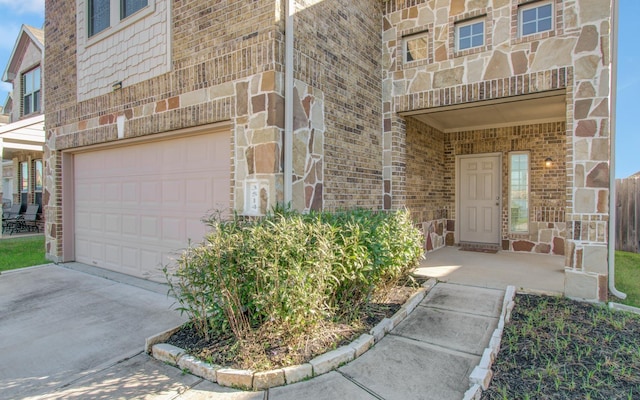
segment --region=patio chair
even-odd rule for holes
[[[39,205],[35,204],[30,204],[32,205],[28,205],[27,209],[24,213],[19,215],[14,219],[9,221],[8,224],[7,229],[10,235],[14,233],[29,232],[38,232],[39,228],[37,224]]]
[[[14,204],[7,210],[3,210],[2,225],[2,231],[3,233],[8,230],[10,226],[14,224],[20,216],[21,204]]]
[[[27,209],[24,214],[21,215],[21,228],[26,231],[32,232],[39,232],[39,227],[37,223],[38,218],[39,204],[32,204],[28,205]]]

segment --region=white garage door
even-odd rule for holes
[[[76,154],[74,158],[75,202],[75,257],[77,261],[156,281],[165,280],[160,268],[174,260],[181,249],[185,248],[189,240],[200,242],[205,232],[205,225],[200,221],[214,210],[228,210],[230,202],[230,135],[227,131],[99,150]]]

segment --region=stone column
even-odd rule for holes
[[[567,199],[567,223],[568,235],[565,284],[565,296],[592,300],[607,301],[608,258],[608,249],[609,197],[610,128],[609,101],[611,91],[609,78],[612,65],[609,46],[610,30],[610,2],[587,0],[579,0],[571,7],[565,9],[566,32],[578,38],[572,51],[573,83],[567,93],[567,103],[571,105],[567,113],[568,139],[568,183],[572,190]]]
[[[62,261],[63,256],[62,225],[62,206],[61,199],[63,174],[62,173],[61,156],[60,152],[55,150],[55,142],[56,136],[53,131],[48,131],[47,138],[44,146],[43,159],[44,177],[43,200],[43,210],[45,222],[45,254],[47,259],[56,262]]]

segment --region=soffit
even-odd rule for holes
[[[463,105],[440,107],[404,113],[403,115],[413,117],[443,132],[450,132],[527,124],[557,121],[562,121],[566,119],[566,97],[564,91],[554,91],[549,93],[515,97],[493,101],[476,102]]]

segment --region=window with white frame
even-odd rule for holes
[[[122,20],[134,14],[149,5],[149,0],[88,0],[88,36],[90,37],[99,33],[110,27],[117,24]]]
[[[22,115],[27,115],[41,111],[41,71],[39,66],[22,75]]]
[[[27,162],[20,162],[20,192],[23,193],[28,193],[29,189],[29,163]]]
[[[409,62],[428,59],[428,32],[422,32],[416,34],[410,35],[403,37],[403,42],[404,56],[405,62]]]
[[[473,19],[475,20],[461,22],[455,25],[456,41],[456,52],[483,46],[485,42],[484,34],[485,32],[485,25],[484,20]]]
[[[43,161],[41,160],[35,160],[34,163],[34,172],[35,174],[34,189],[36,192],[40,191],[40,193],[43,189]]]
[[[89,36],[92,36],[104,30],[110,26],[110,0],[88,0],[88,4],[89,26]]]
[[[509,231],[513,233],[529,233],[529,154],[525,152],[513,152],[509,156]]]
[[[148,5],[148,0],[121,0],[121,5],[120,18],[123,19],[135,13]]]
[[[519,35],[522,37],[552,30],[554,25],[553,10],[553,3],[550,1],[543,1],[524,5],[518,8],[519,22]]]

